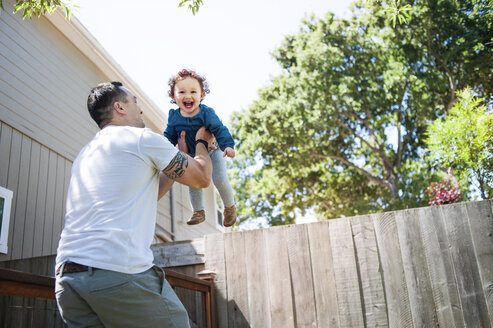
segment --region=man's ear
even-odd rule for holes
[[[117,112],[118,113],[122,114],[124,113],[124,109],[122,105],[119,101],[115,101],[113,104],[113,110]]]

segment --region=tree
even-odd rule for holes
[[[452,169],[459,181],[463,181],[469,185],[475,185],[480,192],[482,199],[488,199],[493,197],[493,113],[488,112],[483,99],[474,96],[470,88],[458,92],[458,100],[446,118],[437,120],[430,125],[426,142],[428,146],[429,158],[439,166]]]
[[[239,165],[246,169],[236,176],[241,221],[261,214],[272,224],[292,223],[296,212],[312,208],[319,217],[328,218],[426,205],[425,190],[434,173],[421,157],[424,147],[424,133],[429,122],[446,114],[454,101],[455,90],[470,84],[478,93],[491,95],[493,55],[490,48],[476,46],[489,40],[491,34],[481,24],[491,24],[493,17],[484,20],[483,14],[469,16],[459,13],[464,7],[447,0],[447,10],[436,14],[429,2],[423,1],[413,5],[408,27],[397,25],[393,28],[378,3],[366,8],[362,2],[355,8],[359,14],[348,20],[335,18],[331,13],[323,19],[311,18],[304,21],[298,35],[288,35],[273,55],[283,68],[283,73],[272,80],[270,85],[259,91],[259,97],[249,109],[233,116],[233,131],[238,143]],[[468,33],[475,36],[472,41],[465,40],[458,27],[460,22],[466,25]],[[410,27],[418,21],[423,23],[428,34]],[[475,44],[477,50],[468,52],[462,48],[464,41],[468,46]],[[445,19],[434,19],[441,15],[451,18],[448,24]],[[471,65],[471,61],[476,63],[481,74]]]
[[[78,6],[71,5],[69,0],[62,1],[60,0],[16,0],[14,7],[14,14],[22,10],[23,19],[26,18],[39,17],[43,15],[51,14],[59,8],[65,11],[67,17],[69,20],[73,11]],[[194,16],[198,11],[201,5],[203,5],[203,0],[180,0],[178,7],[183,7],[187,6],[189,10],[191,10]],[[3,0],[0,0],[0,11],[3,10]]]
[[[199,10],[201,5],[203,5],[203,0],[181,0],[178,6],[178,7],[182,7],[187,6],[189,10],[191,10],[193,15],[195,15],[198,11]]]
[[[379,2],[386,14],[386,18],[388,22],[392,22],[393,27],[395,27],[397,23],[402,24],[407,23],[410,17],[410,13],[409,13],[412,8],[412,6],[408,4],[402,4],[400,0],[384,0]],[[378,1],[376,0],[366,0],[366,4],[373,5]]]
[[[44,15],[53,13],[56,9],[60,8],[65,11],[69,19],[75,6],[71,6],[69,3],[70,0],[63,1],[51,0],[16,0],[16,3],[14,13],[23,10],[23,18],[31,18],[33,15],[37,17]],[[395,0],[384,1],[384,10],[387,12],[389,20],[393,21],[394,25],[397,20],[401,23],[406,22],[409,17],[408,10],[409,12],[409,5],[399,5],[399,1]],[[195,15],[203,4],[203,0],[180,0],[178,7],[186,7]],[[3,9],[3,0],[0,0],[0,10]],[[370,2],[375,0],[366,0]]]
[[[423,76],[428,75],[428,88],[447,112],[456,101],[456,92],[469,86],[473,88],[476,93],[491,102],[493,98],[493,73],[491,61],[493,56],[493,38],[491,32],[493,28],[493,0],[469,0],[465,1],[447,0],[400,0],[400,6],[410,5],[412,8],[407,25],[400,25],[395,28],[395,43],[406,49],[403,54],[406,56],[405,61],[418,65],[417,69]],[[387,0],[382,7],[375,1],[374,5],[368,7],[369,13],[378,17],[380,26],[384,26],[385,13],[388,8],[388,3],[395,0]]]
[[[72,11],[76,6],[71,5],[69,1],[53,0],[16,0],[14,7],[14,13],[22,11],[22,18],[30,18],[34,15],[35,17],[39,17],[42,15],[51,14],[59,8],[65,11],[67,18],[70,19]],[[3,2],[4,1],[0,0],[0,10],[3,10]]]

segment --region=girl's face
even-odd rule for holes
[[[184,116],[189,117],[193,116],[200,111],[200,103],[205,94],[202,90],[200,84],[196,79],[191,77],[189,77],[177,82],[175,85],[173,95],[172,93],[171,98],[176,102],[180,109],[180,113]]]

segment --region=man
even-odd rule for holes
[[[67,197],[65,226],[62,232],[57,252],[56,265],[56,296],[60,312],[65,322],[71,327],[189,327],[187,312],[166,280],[161,269],[153,265],[153,256],[150,246],[153,239],[157,208],[157,202],[171,187],[174,181],[198,188],[205,188],[210,184],[212,167],[206,146],[213,141],[213,135],[202,128],[197,134],[197,151],[194,159],[174,147],[167,139],[145,127],[136,97],[119,82],[108,82],[100,84],[91,90],[87,104],[90,115],[101,129],[96,135],[80,152],[74,162]]]

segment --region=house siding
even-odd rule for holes
[[[138,93],[144,113],[144,121],[155,132],[161,134],[166,117],[109,57],[93,57],[104,51],[77,21],[68,22],[52,17],[44,17],[22,20],[22,15],[13,13],[13,0],[3,1],[4,8],[0,17],[0,185],[14,192],[9,230],[8,254],[0,254],[0,261],[55,255],[60,234],[64,224],[65,202],[72,163],[80,150],[100,130],[87,112],[86,103],[88,94],[91,88],[100,82],[112,80],[122,80]],[[200,237],[212,230],[207,225],[191,228],[185,223],[191,212],[188,200],[188,189],[177,183],[174,187],[174,240],[180,240]],[[172,220],[170,198],[168,193],[158,202],[157,225],[172,233]],[[75,37],[66,31],[77,32]],[[81,45],[77,38],[85,38]],[[219,231],[215,226],[212,232]]]
[[[3,122],[0,122],[0,144],[1,164],[0,185],[14,191],[11,209],[11,222],[9,230],[8,254],[0,254],[0,260],[6,260],[26,258],[55,254],[59,236],[63,225],[63,215],[65,211],[65,197],[70,175],[71,162],[64,157],[27,136]]]
[[[92,86],[107,79],[92,63],[49,22],[44,18],[27,20],[23,21],[21,15],[12,15],[11,3],[4,3],[6,7],[0,17],[0,119],[26,135],[36,140],[70,160],[74,159],[83,145],[89,141],[98,129],[88,114],[85,106],[88,92]]]
[[[5,9],[0,16],[0,184],[14,192],[9,230],[8,254],[0,254],[0,261],[54,255],[64,221],[66,191],[68,187],[72,162],[83,145],[99,130],[88,114],[85,105],[88,92],[93,85],[108,79],[92,63],[45,18],[23,20],[21,15],[12,13],[12,1],[4,1]]]
[[[14,192],[11,208],[11,222],[9,229],[8,254],[0,254],[0,261],[55,255],[64,220],[67,189],[69,184],[72,161],[27,136],[4,122],[0,122],[0,185]],[[167,193],[158,203],[157,216],[157,223],[171,233],[170,197]],[[187,233],[183,231],[175,234],[175,240],[179,237],[188,238],[192,235],[203,234],[203,229],[197,229]],[[173,204],[182,213],[182,207],[188,205],[175,195],[178,200]],[[183,185],[175,184],[174,188],[181,188]]]

